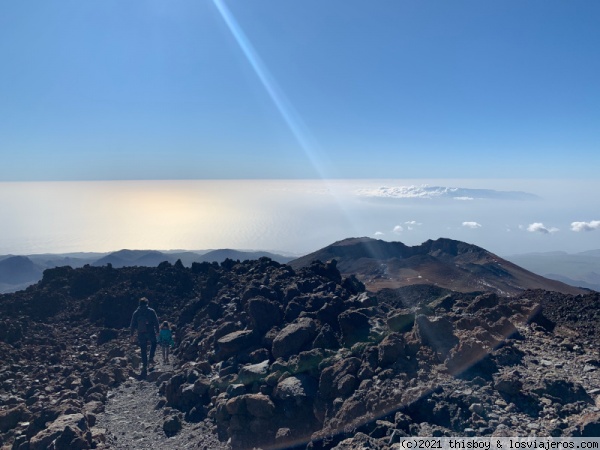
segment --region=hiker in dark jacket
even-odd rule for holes
[[[157,315],[154,309],[148,307],[148,299],[144,297],[139,300],[139,306],[133,313],[130,326],[132,339],[137,330],[137,340],[141,350],[142,368],[142,374],[146,374],[148,363],[154,364],[154,359],[157,343],[156,337],[159,331],[159,323]],[[150,354],[148,359],[148,343],[150,343]]]

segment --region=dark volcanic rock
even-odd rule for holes
[[[315,338],[317,333],[317,329],[315,321],[309,318],[301,318],[298,321],[287,326],[278,333],[272,344],[272,353],[274,358],[284,357],[288,357],[298,352]]]
[[[172,436],[179,432],[182,427],[182,423],[181,418],[176,413],[172,415],[168,416],[165,420],[163,424],[163,430],[167,436]]]
[[[439,317],[430,318],[424,315],[418,315],[415,320],[415,333],[417,338],[422,344],[430,347],[440,355],[441,360],[444,360],[454,346],[460,341],[454,334],[453,325],[447,318]]]
[[[410,331],[413,327],[415,319],[414,313],[407,311],[395,311],[392,315],[388,316],[387,320],[387,324],[390,329],[394,331],[401,332],[405,332]]]
[[[338,316],[338,321],[342,334],[342,340],[346,346],[351,346],[357,342],[366,340],[370,331],[369,317],[362,312],[354,310],[347,310]]]
[[[384,339],[378,346],[378,361],[380,366],[384,367],[393,364],[401,357],[405,355],[406,351],[405,345],[406,345],[405,341],[402,336],[396,333],[392,333],[384,338]]]
[[[77,413],[75,414],[69,414],[61,416],[54,421],[46,428],[38,433],[29,440],[29,448],[32,450],[44,450],[48,448],[54,448],[58,450],[79,449],[87,449],[91,448],[91,438],[87,421],[83,414]],[[50,446],[54,440],[54,447]]]
[[[280,325],[283,317],[283,312],[280,305],[265,298],[253,298],[248,303],[248,312],[253,329],[263,333],[265,332],[274,326]]]
[[[58,448],[108,448],[112,430],[97,430],[97,422],[116,423],[102,419],[104,404],[117,396],[152,388],[150,408],[160,418],[146,425],[159,433],[161,446],[169,450],[192,430],[215,428],[219,439],[235,449],[258,447],[350,448],[361,445],[385,448],[405,435],[495,435],[586,436],[598,432],[599,373],[598,295],[572,296],[533,290],[511,298],[488,294],[451,292],[434,286],[407,286],[394,293],[366,294],[360,282],[340,276],[335,263],[315,263],[297,271],[267,259],[196,264],[190,269],[169,262],[156,267],[113,267],[58,268],[46,272],[43,281],[25,291],[0,297],[0,443],[7,448]],[[174,357],[177,362],[166,370],[149,372],[146,380],[139,381],[139,352],[128,338],[130,317],[141,295],[148,298],[160,317],[176,326]],[[455,246],[431,246],[431,252],[442,255],[478,256]]]
[[[251,346],[256,340],[256,335],[250,330],[243,330],[241,331],[236,331],[228,334],[222,337],[217,340],[218,352],[223,360],[224,359],[241,351]]]
[[[23,403],[17,406],[6,410],[0,411],[0,432],[6,432],[16,427],[19,422],[26,421],[31,415]]]
[[[273,393],[273,397],[282,401],[291,400],[294,404],[299,405],[315,397],[317,390],[317,380],[307,375],[300,375],[296,376],[291,376],[284,379],[278,383]]]

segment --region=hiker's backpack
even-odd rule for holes
[[[140,309],[137,316],[137,327],[138,333],[147,333],[151,331],[151,322],[149,309],[145,308],[146,309]]]

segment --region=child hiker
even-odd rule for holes
[[[168,322],[164,321],[161,326],[158,338],[158,342],[162,349],[163,363],[169,363],[169,348],[173,347],[174,343],[170,326]]]

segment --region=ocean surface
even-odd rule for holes
[[[597,194],[600,183],[595,180],[378,180],[233,180],[143,181],[31,182],[0,182],[0,255],[15,254],[63,253],[86,251],[113,251],[121,249],[198,250],[225,248],[272,251],[295,255],[305,254],[347,237],[366,236],[413,245],[443,236],[475,244],[501,255],[537,251],[562,250],[572,252],[600,248],[600,201]]]

